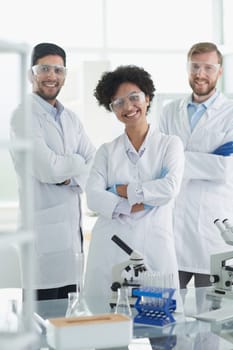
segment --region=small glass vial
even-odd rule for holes
[[[127,286],[123,286],[120,288],[118,288],[117,293],[118,293],[117,298],[117,302],[116,306],[115,313],[123,314],[128,316],[130,317],[132,316],[132,312],[130,306],[128,295],[128,288]]]

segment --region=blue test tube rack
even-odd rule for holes
[[[141,287],[143,288],[133,289],[133,295],[138,297],[134,306],[139,313],[134,317],[134,322],[144,324],[159,326],[163,326],[171,324],[175,322],[173,314],[176,309],[176,300],[172,299],[172,298],[176,289],[168,288]]]

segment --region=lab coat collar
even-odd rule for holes
[[[193,96],[189,95],[180,100],[179,107],[180,110],[187,110],[187,106],[190,101],[192,98],[192,97]]]
[[[205,107],[206,109],[196,126],[193,131],[192,134],[194,134],[199,131],[199,129],[205,126],[206,121],[210,120],[215,113],[215,111],[222,108],[223,103],[225,103],[227,98],[220,92],[219,91],[215,91],[217,92],[212,96],[204,103],[202,103]]]
[[[211,104],[210,108],[217,109],[222,108],[222,106],[228,99],[223,93],[219,92],[219,93],[212,105]]]
[[[191,95],[187,106],[192,105],[202,105],[206,109],[210,107],[210,105],[212,105],[220,93],[220,92],[216,90],[214,94],[207,99],[207,100],[203,102],[198,104],[192,100],[192,95]]]
[[[153,129],[149,123],[149,129],[143,143],[142,144],[138,152],[139,153],[144,152],[148,144],[148,141],[153,130],[151,129]],[[135,150],[131,142],[128,137],[128,136],[125,131],[124,135],[124,139],[125,149],[126,153],[127,153],[134,150],[135,153]]]
[[[60,133],[61,133],[60,118],[61,113],[64,111],[64,107],[57,99],[56,102],[56,108],[54,107],[45,100],[35,93],[32,93],[32,99],[40,106],[41,110],[41,116],[42,116],[47,119],[48,122],[53,124]],[[58,122],[57,123],[56,118],[58,118]]]
[[[64,106],[57,100],[56,99],[56,103],[55,107],[49,103],[37,94],[35,93],[33,93],[34,98],[35,98],[46,112],[51,116],[51,115],[55,118],[57,114],[60,115],[64,109]]]
[[[206,101],[202,103],[208,108],[218,109],[221,108],[222,104],[225,102],[226,98],[220,91],[215,91],[217,92]],[[192,100],[192,94],[191,94],[180,100],[179,107],[180,110],[187,110],[187,106]]]

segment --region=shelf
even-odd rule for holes
[[[37,334],[32,332],[16,333],[4,332],[0,332],[0,348],[6,350],[11,350],[15,349],[20,350],[31,349],[33,344],[39,348],[39,341],[38,336]]]
[[[20,140],[14,141],[16,142],[11,142],[8,140],[0,140],[0,149],[15,149],[19,151],[30,151],[32,148],[32,142],[28,140],[18,139]]]
[[[20,244],[26,243],[30,241],[33,241],[33,232],[24,230],[24,231],[1,230],[0,228],[0,251],[2,248],[3,250],[5,246],[15,243]]]
[[[33,328],[34,296],[33,292],[34,270],[34,265],[33,252],[34,246],[32,188],[31,183],[32,155],[33,147],[30,132],[30,117],[29,108],[27,100],[27,91],[26,87],[27,81],[27,63],[29,49],[29,45],[23,43],[11,42],[0,40],[0,53],[7,54],[14,54],[19,56],[18,69],[20,74],[19,95],[19,102],[22,106],[22,124],[25,128],[23,137],[12,142],[5,134],[0,141],[0,149],[13,150],[18,154],[18,152],[25,152],[20,159],[22,167],[23,173],[21,180],[22,187],[20,193],[22,197],[21,205],[21,220],[20,222],[22,229],[17,229],[18,220],[14,216],[14,220],[4,215],[0,219],[0,254],[9,258],[10,265],[13,260],[7,251],[10,246],[15,245],[19,248],[20,264],[19,268],[22,273],[23,287],[25,292],[22,313],[22,328],[24,331],[11,332],[9,327],[5,333],[3,327],[0,331],[0,349],[9,350],[15,349],[20,350],[39,348],[38,343],[38,336]],[[15,272],[13,267],[6,264],[3,267],[3,273],[1,276],[2,288],[6,287],[8,282],[6,276],[5,266],[8,274]]]
[[[29,46],[27,44],[23,43],[12,43],[7,41],[1,40],[0,41],[0,52],[7,53],[12,53],[27,54],[28,52]]]

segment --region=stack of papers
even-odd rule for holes
[[[193,315],[194,318],[205,321],[211,321],[209,322],[216,321],[223,321],[233,319],[233,306],[230,306],[230,308],[228,304],[228,307],[224,308],[222,308],[201,313],[197,315]]]

